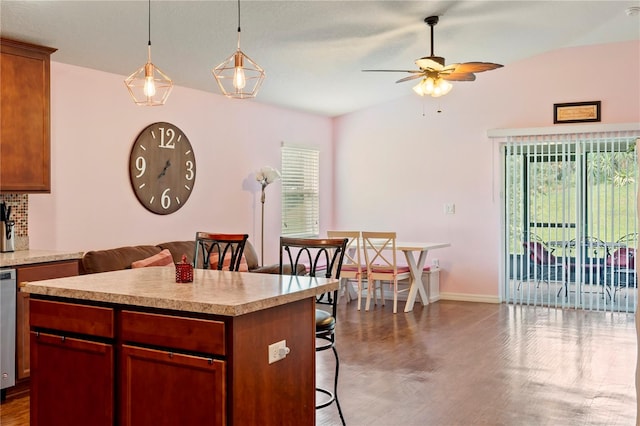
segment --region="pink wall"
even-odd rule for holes
[[[479,74],[476,81],[455,83],[452,92],[443,98],[420,98],[412,94],[410,83],[397,89],[407,91],[407,96],[396,101],[337,118],[334,125],[336,173],[335,200],[336,207],[334,221],[337,228],[369,230],[394,230],[402,240],[450,241],[452,247],[430,252],[428,262],[436,256],[444,270],[441,275],[441,291],[450,297],[471,300],[496,300],[499,293],[500,193],[500,161],[497,144],[487,137],[487,130],[498,128],[544,127],[553,126],[553,103],[602,100],[602,123],[621,123],[640,122],[640,41],[609,45],[559,50],[508,65],[500,69]],[[444,215],[445,203],[455,203],[455,215]],[[616,71],[604,74],[603,68]]]
[[[29,195],[29,239],[31,249],[80,250],[102,249],[132,244],[156,244],[164,241],[193,239],[196,231],[247,232],[257,251],[260,246],[260,213],[259,186],[255,179],[255,171],[266,164],[280,169],[280,142],[314,146],[321,150],[322,195],[321,193],[322,217],[329,217],[333,208],[332,179],[332,123],[329,118],[263,105],[256,101],[227,99],[217,94],[175,87],[166,105],[162,107],[139,107],[132,102],[123,83],[123,76],[53,62],[51,80],[52,118],[52,194]],[[173,215],[159,216],[149,212],[139,204],[130,186],[128,171],[129,153],[135,137],[146,125],[158,121],[172,122],[184,131],[189,138],[196,154],[197,176],[193,193],[185,206]],[[276,183],[268,187],[265,214],[265,263],[277,262],[280,230],[280,184]],[[212,78],[211,92],[216,92],[217,88]]]
[[[248,233],[255,246],[259,247],[260,220],[259,189],[253,174],[262,165],[280,166],[280,141],[317,146],[321,151],[321,229],[395,230],[405,240],[449,241],[453,246],[430,253],[429,258],[438,257],[444,270],[441,276],[442,292],[451,297],[482,300],[497,298],[500,224],[499,161],[497,145],[487,138],[488,129],[553,126],[553,103],[601,99],[603,123],[640,122],[640,41],[610,45],[560,50],[505,66],[501,69],[479,74],[476,83],[456,83],[452,92],[442,99],[420,98],[412,94],[409,84],[397,88],[408,92],[405,98],[333,119],[262,105],[257,101],[228,100],[216,94],[176,87],[165,107],[141,108],[131,103],[120,76],[53,62],[52,67],[52,194],[29,196],[30,248],[82,250],[192,238],[197,229]],[[170,216],[156,216],[140,206],[131,189],[128,177],[128,156],[134,138],[142,128],[154,121],[171,121],[187,133],[197,154],[198,174],[194,192],[185,207]],[[280,186],[276,184],[267,188],[265,262],[277,262],[277,240],[280,233]],[[456,215],[444,215],[444,203],[456,203]],[[605,76],[601,65],[616,72]]]

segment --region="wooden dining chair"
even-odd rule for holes
[[[348,239],[344,238],[326,239],[280,237],[280,268],[281,276],[287,268],[291,271],[300,271],[299,266],[305,265],[309,276],[339,279]],[[345,423],[337,393],[339,369],[339,359],[335,344],[335,330],[337,319],[337,311],[338,289],[334,291],[316,297],[315,328],[316,346],[316,353],[332,349],[335,359],[334,383],[332,390],[316,387],[316,391],[328,396],[324,402],[316,403],[316,409],[320,409],[328,406],[335,402],[343,426]]]
[[[366,281],[367,271],[366,264],[362,262],[362,256],[361,235],[360,231],[327,231],[328,238],[347,238],[348,240],[340,273],[341,287],[343,287],[349,302],[350,300],[349,283],[355,281],[357,285],[357,310],[361,310],[361,303],[363,291],[363,280]]]
[[[389,281],[392,287],[394,300],[393,313],[397,313],[397,308],[398,294],[409,290],[409,286],[403,289],[399,289],[398,282],[404,279],[411,279],[411,275],[409,266],[403,265],[398,265],[397,261],[396,238],[396,232],[364,232],[363,230],[362,235],[364,246],[365,262],[366,260],[368,286],[365,310],[369,311],[371,298],[376,292],[376,282]],[[384,293],[382,285],[380,286],[382,301],[382,305],[384,305]]]
[[[236,271],[248,271],[245,259],[243,268],[243,254],[245,245],[248,238],[248,234],[229,234],[202,232],[197,232],[195,239],[194,268],[225,270]],[[202,261],[199,262],[199,255],[202,255]]]

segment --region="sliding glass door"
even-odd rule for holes
[[[543,306],[570,307],[598,310],[634,311],[637,300],[637,287],[634,266],[637,240],[636,200],[638,167],[635,158],[635,138],[622,136],[584,135],[555,135],[511,138],[503,146],[504,171],[505,279],[504,298],[511,303],[534,304]]]

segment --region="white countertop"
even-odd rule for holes
[[[19,251],[0,253],[0,267],[11,267],[21,265],[69,260],[74,260],[81,259],[84,253],[82,252],[65,252],[49,250],[19,250]]]
[[[27,293],[91,301],[192,312],[214,314],[228,316],[237,316],[315,296],[338,288],[338,281],[332,279],[275,275],[268,274],[195,269],[193,283],[175,283],[175,266],[165,266],[116,271],[28,283],[20,290]]]

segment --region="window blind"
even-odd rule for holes
[[[319,151],[315,149],[283,145],[281,149],[281,159],[282,221],[281,234],[286,236],[309,237],[317,237],[319,233]]]
[[[633,266],[637,244],[636,194],[638,187],[638,167],[634,148],[637,143],[635,134],[623,132],[517,136],[507,138],[503,145],[504,207],[503,211],[505,266],[504,296],[507,301],[513,303],[607,311],[634,312],[637,304],[637,279]]]

